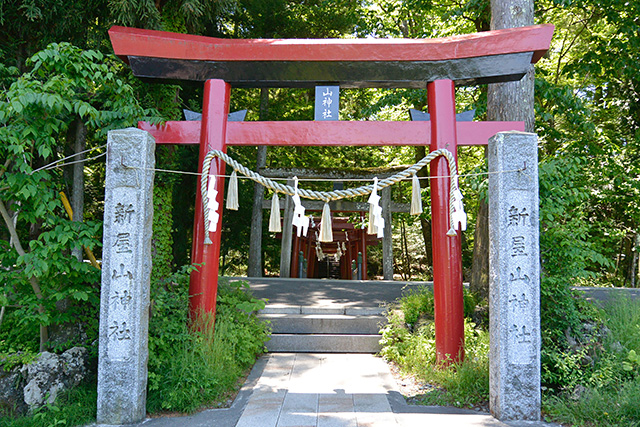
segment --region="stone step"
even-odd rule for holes
[[[375,353],[380,350],[378,331],[381,325],[385,323],[384,308],[380,307],[318,306],[303,306],[269,305],[259,313],[259,317],[271,322],[272,330],[271,340],[266,345],[269,352],[294,352]]]
[[[364,335],[314,334],[273,334],[266,345],[269,352],[329,353],[377,353],[381,347],[379,343],[381,336],[376,334]]]
[[[366,335],[377,334],[381,326],[386,323],[386,317],[378,315],[355,315],[333,314],[259,314],[260,318],[271,322],[272,330],[273,334],[349,334]]]
[[[386,310],[384,307],[361,307],[339,306],[301,306],[274,304],[269,304],[258,313],[263,314],[302,314],[319,315],[323,314],[330,315],[351,315],[355,316],[366,315],[383,315]]]

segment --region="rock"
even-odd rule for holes
[[[49,332],[49,339],[48,343],[50,348],[67,348],[72,345],[76,345],[84,343],[89,339],[86,331],[86,327],[84,324],[75,322],[70,322],[60,325],[51,325]]]
[[[38,360],[33,363],[22,367],[20,373],[25,379],[26,385],[23,390],[24,403],[32,410],[39,408],[46,404],[52,404],[60,391],[71,388],[79,384],[87,372],[86,366],[87,350],[81,347],[75,347],[59,355],[47,352],[42,352]]]
[[[7,415],[24,414],[27,410],[27,406],[24,401],[23,396],[23,387],[25,382],[20,372],[20,366],[17,366],[8,371],[4,371],[4,369],[0,369],[0,415]]]
[[[570,397],[573,400],[577,401],[581,400],[584,394],[587,390],[583,385],[578,384],[574,389]]]
[[[617,353],[621,353],[625,351],[625,349],[619,341],[616,341],[612,343],[610,347],[613,352]]]
[[[572,336],[571,335],[571,331],[569,327],[565,332],[565,336],[567,341],[568,346],[574,351],[578,349],[579,345],[577,340]]]

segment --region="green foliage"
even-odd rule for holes
[[[465,347],[466,355],[463,362],[444,366],[436,361],[435,336],[434,323],[424,323],[412,333],[404,326],[401,315],[395,311],[389,317],[389,322],[382,330],[382,349],[380,353],[384,358],[397,364],[403,372],[411,374],[434,386],[415,400],[421,404],[430,405],[448,405],[460,407],[466,407],[478,405],[487,405],[489,392],[489,340],[487,332],[476,329],[474,324],[465,319]]]
[[[88,48],[97,49],[102,48],[106,51],[111,48],[103,42],[107,37],[106,31],[111,24],[106,18],[109,14],[108,0],[0,0],[0,61],[23,70],[25,60],[51,43],[63,41],[69,42],[84,49]]]
[[[28,352],[16,352],[15,350],[11,350],[6,353],[0,353],[0,361],[3,371],[7,372],[11,371],[14,367],[32,363],[33,362],[38,359],[39,355],[38,353]]]
[[[433,320],[434,312],[434,298],[432,288],[427,286],[411,286],[410,290],[404,294],[402,298],[397,302],[402,313],[403,313],[404,323],[412,328],[419,325],[420,321],[429,320]],[[465,289],[463,291],[463,302],[464,316],[470,318],[475,308],[476,304],[474,296]]]
[[[211,315],[201,315],[190,324],[188,320],[188,273],[191,268],[184,268],[177,273],[161,281],[161,285],[152,290],[152,314],[149,331],[149,390],[147,407],[149,412],[169,411],[190,413],[221,400],[232,390],[239,387],[238,380],[246,369],[254,363],[256,356],[264,351],[264,343],[268,338],[267,326],[256,319],[255,311],[264,307],[264,302],[253,298],[248,293],[248,286],[245,282],[219,283],[215,329],[211,327]]]
[[[609,317],[606,324],[610,331],[605,344],[609,350],[615,353],[618,358],[622,358],[622,368],[629,373],[637,376],[640,375],[640,356],[637,355],[640,353],[640,302],[627,299],[617,299],[612,303],[608,304],[605,309]]]
[[[6,317],[16,319],[17,325],[28,330],[34,325],[62,324],[71,321],[87,322],[89,329],[95,332],[97,324],[96,314],[99,296],[99,270],[71,256],[72,250],[84,247],[94,250],[100,246],[101,223],[95,221],[75,222],[67,220],[58,193],[65,188],[62,174],[41,167],[62,157],[69,129],[78,119],[88,126],[91,140],[104,141],[107,130],[129,126],[154,111],[143,110],[135,100],[132,89],[120,75],[121,67],[112,56],[106,56],[96,51],[84,51],[67,43],[53,43],[27,60],[30,71],[6,80],[11,85],[3,87],[0,104],[0,157],[4,163],[0,170],[0,200],[8,211],[16,217],[15,227],[4,219],[4,230],[14,227],[18,239],[10,249],[6,240],[1,241],[0,260],[4,268],[0,270],[1,295],[13,306]],[[29,341],[9,344],[15,349],[30,348]]]
[[[546,392],[544,402],[545,409],[556,421],[569,422],[575,425],[606,426],[640,426],[640,412],[637,405],[637,400],[640,396],[640,372],[637,368],[638,364],[637,350],[640,349],[640,302],[626,299],[619,299],[605,305],[602,314],[602,323],[591,326],[578,335],[577,343],[568,348],[551,351],[547,348],[546,354],[552,356],[552,360],[543,362],[543,377],[549,378],[549,367],[553,365],[552,371],[555,375],[556,388]]]
[[[429,288],[425,287],[421,287],[415,290],[413,289],[402,298],[400,302],[400,308],[404,315],[404,320],[406,324],[415,325],[422,316],[428,316],[432,318],[434,313],[434,301],[433,294]]]
[[[639,357],[635,350],[629,350],[629,352],[626,360],[622,362],[622,368],[626,371],[632,371],[637,368],[640,364],[640,355]]]
[[[153,223],[152,252],[153,263],[152,270],[152,276],[154,283],[158,280],[170,276],[173,270],[173,253],[172,248],[173,244],[172,233],[172,202],[173,186],[168,183],[161,182],[159,183],[154,183],[153,193],[154,207]]]

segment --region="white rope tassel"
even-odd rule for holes
[[[316,252],[317,260],[319,261],[323,261],[325,258],[326,257],[322,250],[321,244],[319,241],[319,237],[317,233],[316,234]]]
[[[332,223],[329,203],[325,203],[323,208],[320,229],[319,242],[333,242]]]
[[[269,223],[269,232],[281,232],[282,230],[281,223],[280,206],[278,194],[279,193],[275,192],[274,193],[271,204],[271,209]]]
[[[230,210],[238,210],[239,205],[238,198],[238,180],[236,171],[235,170],[231,173],[228,189],[228,193],[226,203],[226,208]]]
[[[294,205],[294,209],[292,225],[296,226],[298,238],[303,235],[306,237],[309,226],[310,221],[309,217],[305,216],[305,209],[302,205],[298,192],[298,178],[294,176],[294,194],[292,198]]]
[[[216,231],[220,216],[218,212],[219,206],[217,199],[218,192],[216,189],[216,183],[217,177],[213,175],[209,175],[209,180],[207,193],[209,204],[209,218],[208,216],[209,224],[208,231],[205,236],[205,240],[209,239],[208,232],[214,232]]]
[[[368,221],[367,234],[377,234],[377,231],[375,227],[375,219],[373,211],[373,205],[369,203],[369,212]]]
[[[450,221],[452,224],[450,229],[447,233],[448,236],[453,236],[457,235],[456,230],[466,231],[467,221],[467,217],[462,200],[463,196],[459,189],[457,177],[451,179],[450,211]]]
[[[420,215],[423,211],[421,196],[421,191],[420,184],[418,178],[415,173],[412,178],[412,195],[410,213],[412,215]]]
[[[382,238],[384,234],[384,219],[382,215],[382,209],[379,204],[381,197],[377,194],[378,184],[378,179],[376,176],[374,179],[373,188],[370,196],[367,202],[370,204],[369,219],[369,228],[368,233],[372,234],[376,233],[378,238]]]

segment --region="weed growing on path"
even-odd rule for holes
[[[554,330],[544,332],[546,336],[558,336],[562,339],[543,341],[542,375],[543,379],[543,412],[549,419],[578,426],[598,427],[621,426],[640,427],[640,333],[640,301],[621,299],[607,304],[602,310],[591,306],[585,308],[578,328],[557,334]],[[465,358],[463,362],[444,367],[436,362],[432,298],[427,288],[414,291],[397,302],[389,310],[388,323],[382,330],[382,356],[397,365],[404,374],[413,376],[430,386],[422,387],[426,391],[412,398],[410,402],[421,404],[487,408],[489,395],[489,333],[479,329],[466,318],[465,323]],[[594,315],[588,318],[584,313]]]
[[[382,349],[380,353],[386,360],[396,363],[403,373],[412,375],[422,381],[431,385],[425,393],[412,398],[412,402],[427,405],[446,405],[460,407],[486,407],[489,396],[488,367],[489,339],[488,332],[480,330],[469,319],[465,320],[465,348],[466,356],[463,362],[447,366],[437,363],[436,357],[434,324],[432,320],[433,314],[433,296],[429,288],[421,288],[413,291],[401,299],[389,312],[388,323],[382,330]]]

